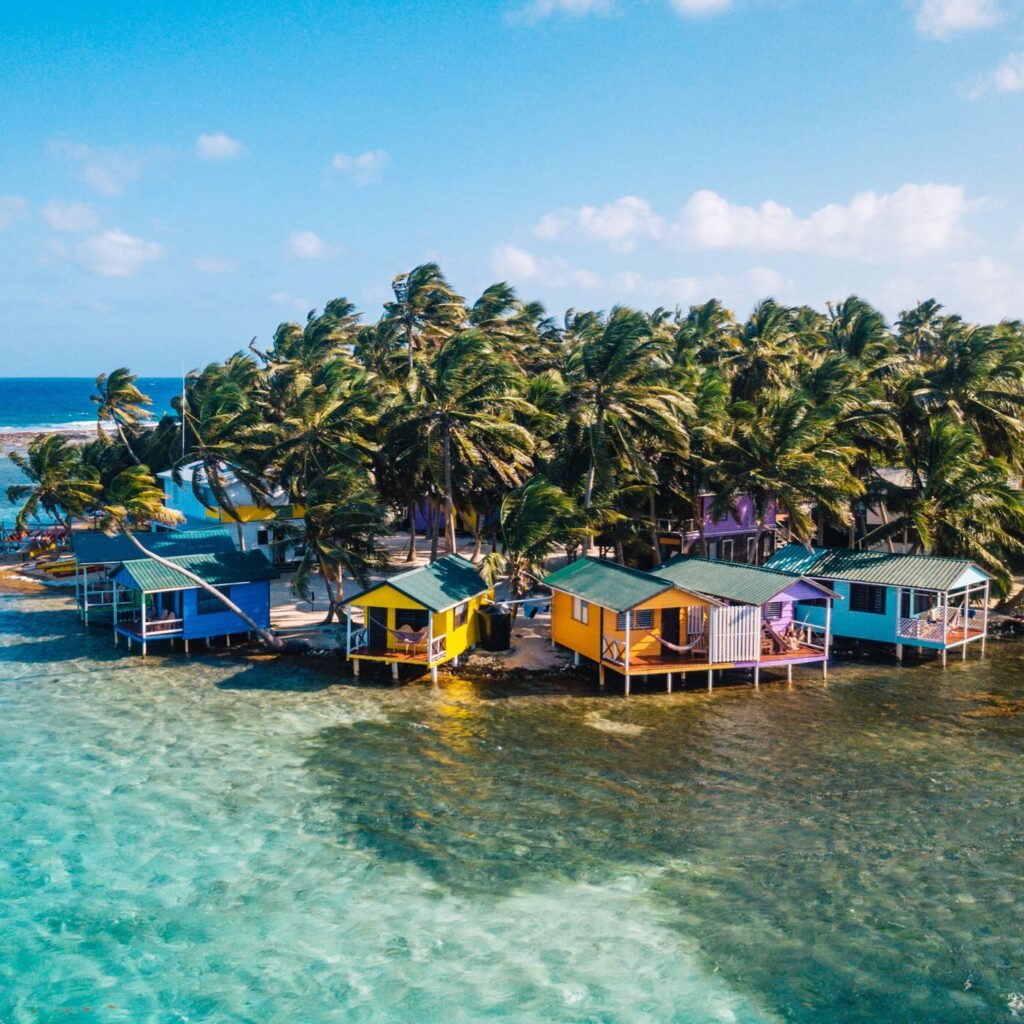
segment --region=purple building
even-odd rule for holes
[[[738,498],[733,511],[718,519],[713,518],[712,509],[716,496],[710,492],[700,496],[703,512],[703,531],[707,546],[706,557],[715,560],[756,565],[763,564],[776,550],[777,531],[780,524],[775,503],[770,501],[765,518],[764,530],[760,542],[760,550],[756,550],[757,518],[752,499],[746,493]],[[699,554],[701,531],[698,521],[692,518],[680,520],[659,519],[658,526],[662,559],[681,554]]]

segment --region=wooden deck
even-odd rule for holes
[[[631,655],[629,669],[631,675],[678,673],[726,669],[738,667],[751,668],[758,664],[764,667],[790,663],[794,664],[826,660],[825,652],[819,648],[802,645],[792,650],[776,654],[761,653],[760,661],[708,662],[706,653],[692,657],[656,655]],[[606,658],[602,663],[608,668],[620,673],[625,673],[624,663],[611,661]]]
[[[413,664],[425,666],[429,665],[426,651],[416,651],[405,649],[396,649],[381,647],[361,647],[351,652],[349,658],[394,662],[405,664]],[[434,663],[439,664],[443,657]]]

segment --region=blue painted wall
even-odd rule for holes
[[[886,587],[886,602],[884,614],[853,611],[850,607],[850,581],[832,581],[827,584],[842,600],[832,602],[832,634],[836,636],[886,643],[895,643],[899,607],[898,588]],[[799,603],[796,617],[823,627],[825,622],[825,607]]]
[[[213,637],[248,632],[250,628],[242,619],[222,606],[217,610],[200,614],[198,610],[199,596],[202,592],[198,590],[182,591],[184,627],[183,634],[186,639]],[[250,616],[262,627],[270,627],[270,582],[265,580],[231,585],[230,599]]]

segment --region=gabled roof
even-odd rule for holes
[[[389,577],[348,599],[346,603],[357,602],[372,592],[384,587],[391,587],[413,601],[434,612],[442,611],[487,592],[491,589],[481,576],[475,563],[458,555],[447,555],[430,564]]]
[[[235,551],[235,546],[229,533],[222,527],[218,529],[179,530],[172,532],[148,532],[139,534],[138,539],[146,548],[166,557],[196,554]],[[143,556],[127,537],[117,534],[111,536],[99,531],[85,530],[72,530],[71,544],[76,560],[82,565],[111,564],[138,559]]]
[[[567,564],[545,578],[545,585],[572,595],[616,613],[629,610],[670,589],[683,589],[673,582],[643,571],[629,568],[610,562],[586,557]],[[703,593],[695,595],[704,598]]]
[[[826,588],[796,573],[758,566],[714,560],[686,555],[678,555],[653,570],[653,574],[686,589],[735,602],[757,605],[765,604],[790,587],[802,581],[822,591],[823,596],[835,596]]]
[[[261,551],[238,552],[232,551],[171,557],[170,561],[194,573],[213,586],[221,586],[274,579],[279,574]],[[180,573],[151,559],[141,558],[123,562],[112,570],[110,576],[126,574],[137,589],[145,592],[196,589],[198,585]]]
[[[790,544],[778,551],[767,563],[769,568],[790,571],[812,576],[889,586],[898,586],[929,590],[944,591],[952,588],[968,570],[973,570],[986,578],[992,577],[969,559],[891,553],[883,551],[816,547],[809,552],[802,545]]]

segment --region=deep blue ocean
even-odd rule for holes
[[[89,398],[95,391],[95,378],[40,377],[36,378],[0,378],[0,432],[5,432],[94,424],[96,420],[96,406]],[[153,419],[170,410],[170,399],[181,391],[181,378],[140,377],[136,385],[153,400]]]

